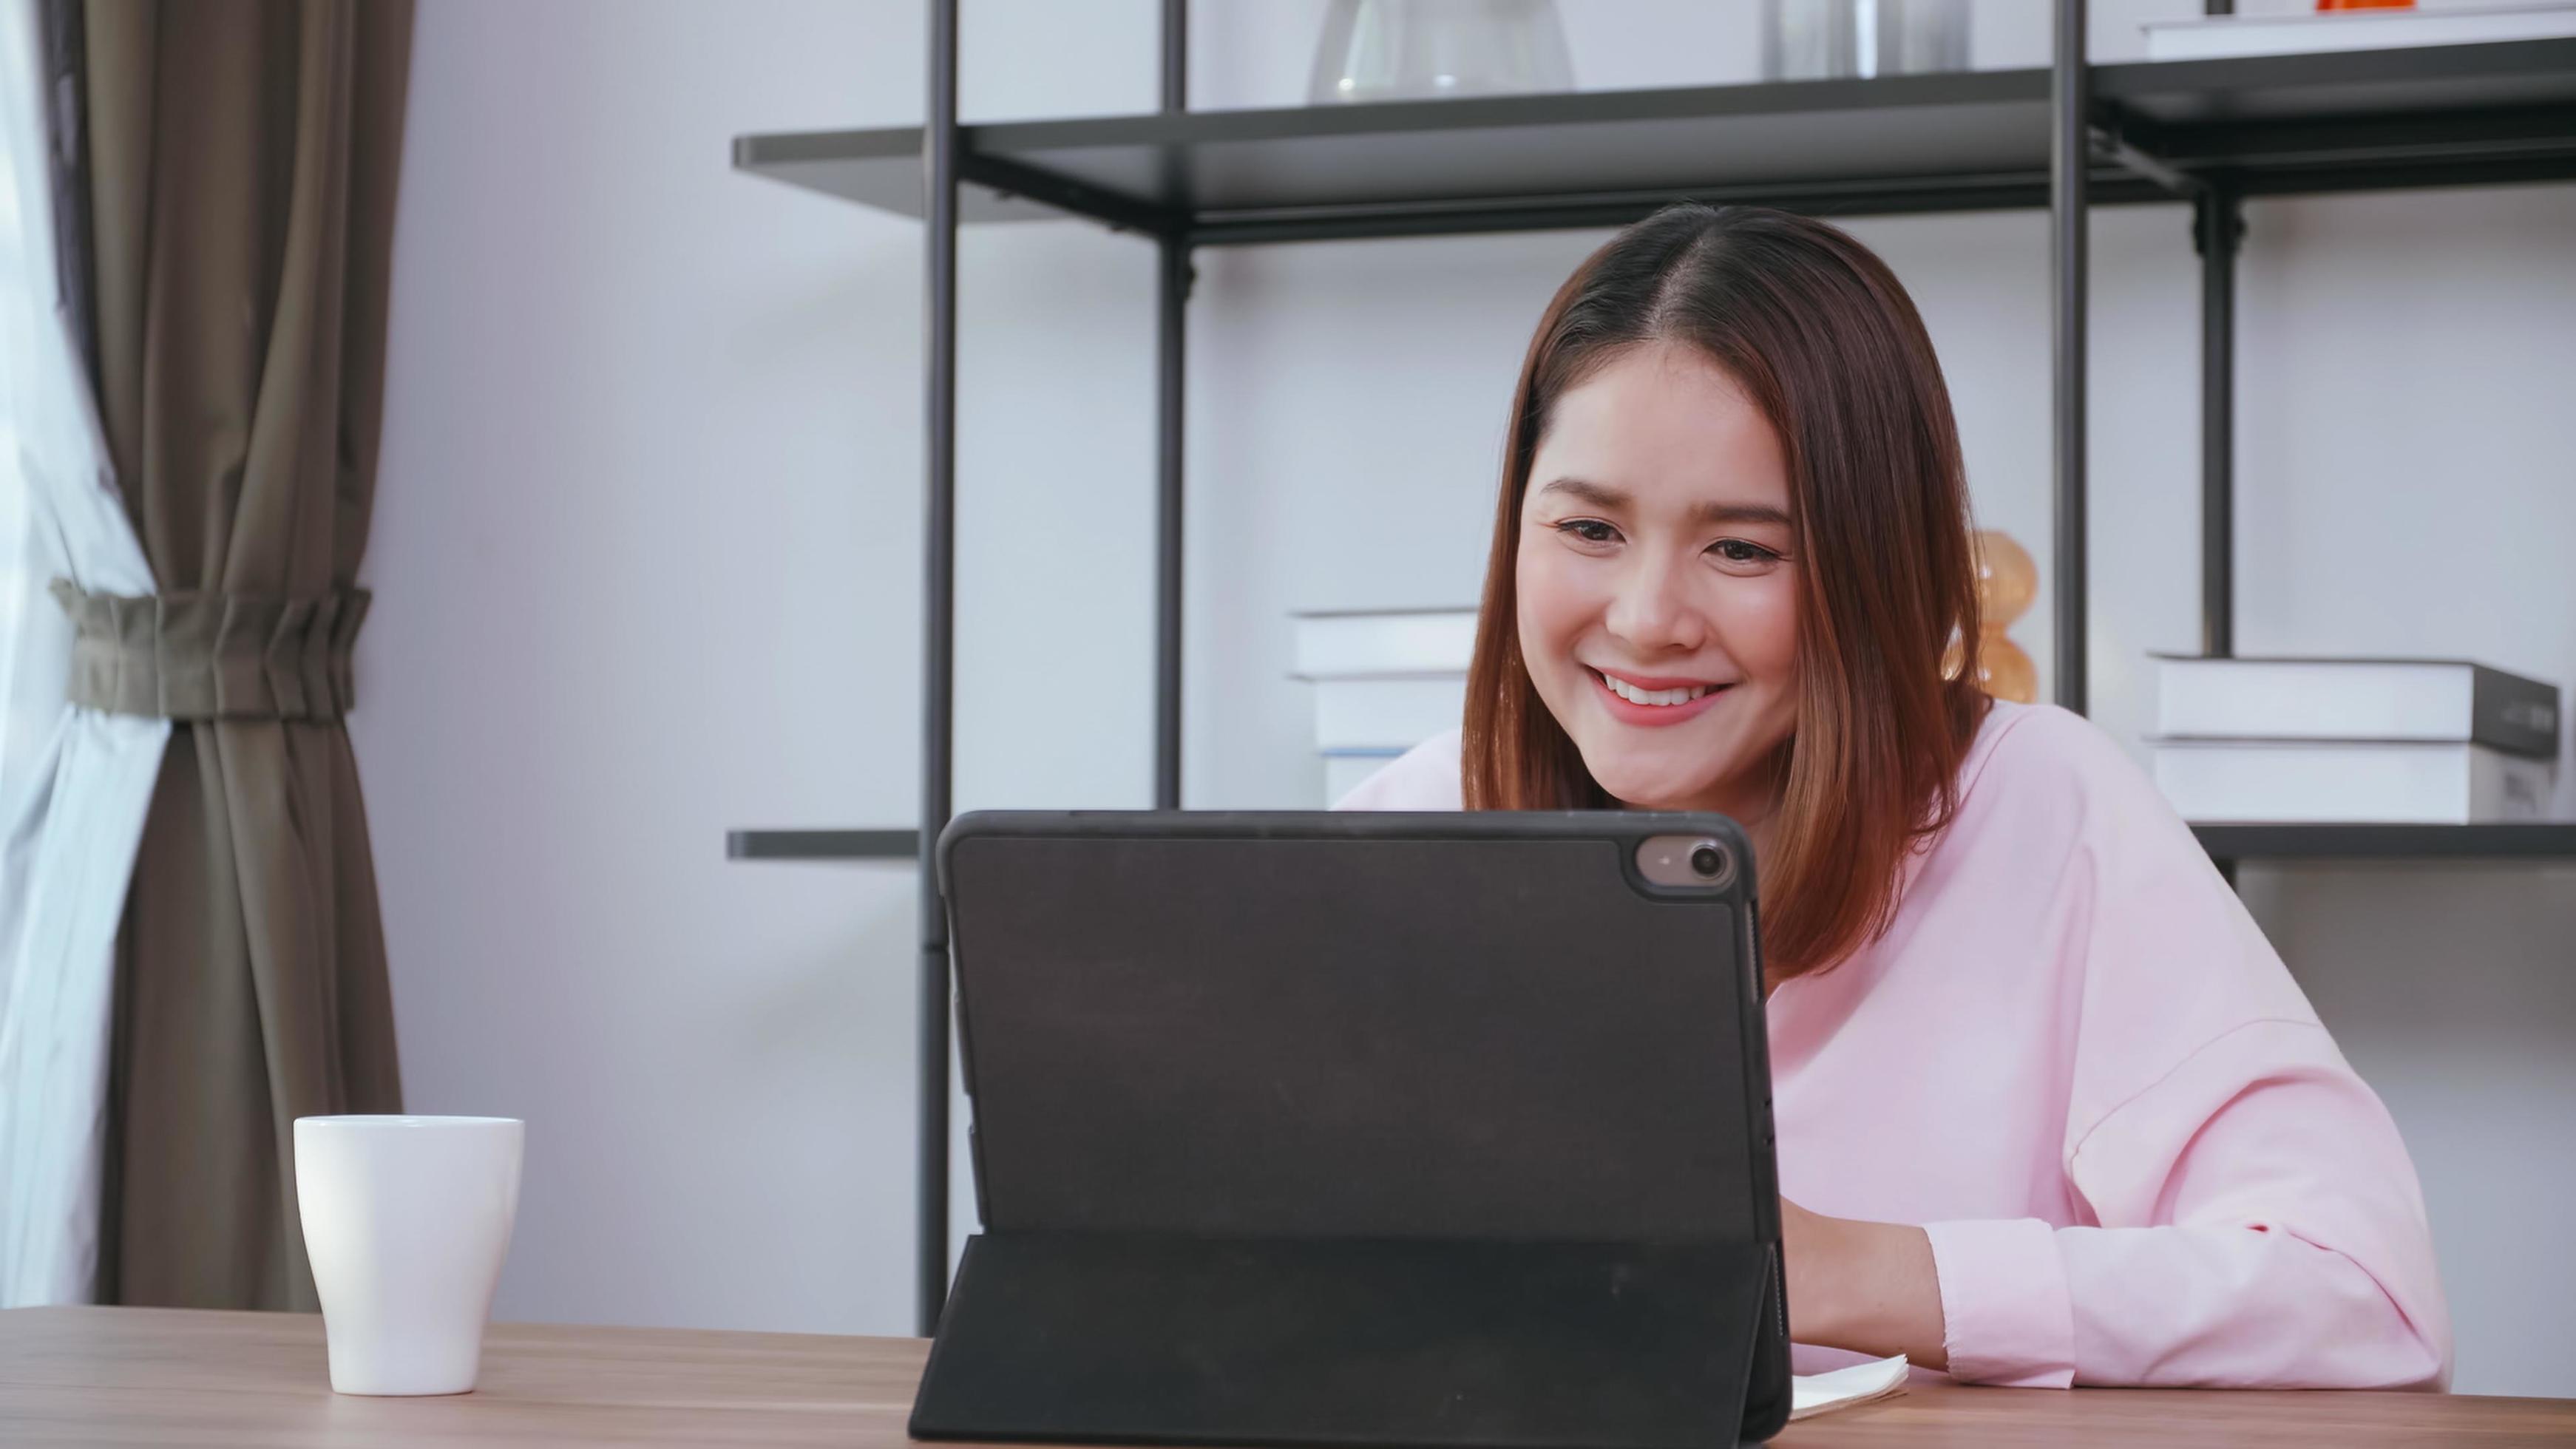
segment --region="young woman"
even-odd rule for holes
[[[1722,811],[1744,824],[1757,848],[1791,1325],[1800,1343],[1909,1357],[1962,1379],[2016,1385],[2443,1386],[2452,1342],[2417,1180],[2390,1115],[2348,1066],[2277,956],[2176,816],[2115,744],[2077,714],[1990,701],[1973,685],[1979,633],[1962,465],[1946,387],[1920,318],[1884,263],[1834,227],[1773,212],[1680,205],[1625,230],[1577,268],[1540,320],[1515,396],[1463,729],[1405,755],[1343,803],[1381,809],[1683,808]]]

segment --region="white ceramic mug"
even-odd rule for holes
[[[388,1116],[299,1117],[294,1124],[296,1185],[309,1261],[324,1317],[332,1388],[347,1395],[435,1395],[471,1392],[477,1380],[482,1333],[510,1238],[520,1183],[524,1124],[515,1118]]]

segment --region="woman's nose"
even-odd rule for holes
[[[1683,572],[1672,565],[1649,560],[1637,563],[1621,581],[1604,621],[1609,632],[1626,646],[1641,653],[1696,649],[1706,640],[1705,622],[1688,596]]]

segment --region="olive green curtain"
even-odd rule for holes
[[[134,870],[119,947],[102,1195],[99,1296],[106,1302],[245,1308],[315,1307],[295,1206],[290,1123],[303,1114],[400,1110],[391,999],[359,778],[342,717],[355,700],[348,659],[368,598],[355,582],[368,528],[379,428],[390,244],[411,25],[410,0],[85,0],[83,66],[95,384],[109,452],[159,593],[138,599],[56,589],[76,624],[73,689],[77,703],[174,721]]]

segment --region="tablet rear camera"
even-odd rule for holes
[[[1638,843],[1634,860],[1640,877],[1650,886],[1692,894],[1721,892],[1734,883],[1737,868],[1732,848],[1722,839],[1693,835],[1679,834],[1650,837]]]

